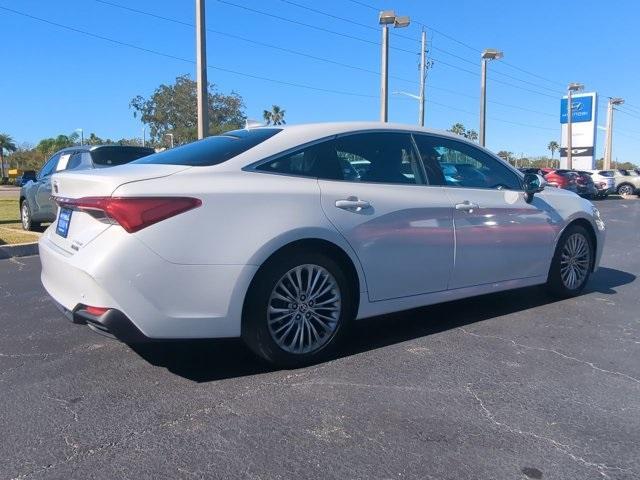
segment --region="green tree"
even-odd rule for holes
[[[0,136],[0,182],[5,177],[7,172],[5,172],[4,167],[4,152],[7,151],[8,153],[15,152],[17,148],[13,139],[10,135],[3,133]]]
[[[57,151],[61,149],[75,145],[78,136],[75,132],[69,135],[65,135],[61,134],[56,137],[46,138],[41,140],[36,147],[36,150],[41,153],[44,157],[48,157]]]
[[[547,147],[551,152],[551,159],[553,160],[555,152],[556,151],[559,149],[559,145],[557,141],[553,140],[555,141],[550,141]]]
[[[466,129],[463,124],[459,123],[455,123],[448,131],[454,134],[461,135],[459,136],[464,136],[466,132]]]
[[[474,130],[467,130],[466,132],[465,130],[464,136],[468,139],[475,142],[478,138],[478,133]]]
[[[173,133],[175,144],[182,144],[195,140],[197,136],[197,97],[196,82],[190,79],[188,75],[177,76],[174,84],[163,84],[156,88],[149,98],[145,98],[139,95],[133,98],[130,103],[130,108],[134,109],[134,117],[140,118],[143,123],[149,126],[149,132],[152,140],[160,144],[166,133]],[[209,134],[216,134],[243,127],[245,119],[243,99],[235,92],[225,95],[216,91],[215,86],[209,83],[208,106],[210,123],[209,128]]]
[[[272,124],[277,125],[286,124],[286,121],[284,119],[285,114],[285,110],[277,105],[272,105],[271,110],[263,110],[263,117],[267,124],[268,125]]]

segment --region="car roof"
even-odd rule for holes
[[[125,149],[134,148],[139,149],[143,148],[154,152],[154,149],[150,147],[145,147],[134,145],[105,144],[100,145],[80,145],[68,147],[62,149],[57,151],[56,153],[61,153],[73,151],[75,152],[78,151],[95,151],[101,149],[105,147],[115,147]]]

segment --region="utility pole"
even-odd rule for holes
[[[146,127],[143,126],[142,131],[142,146],[145,147],[146,145]]]
[[[486,135],[485,131],[486,117],[486,82],[487,62],[490,60],[498,60],[504,56],[503,52],[493,49],[486,49],[482,52],[481,59],[481,87],[480,110],[479,140],[479,144],[484,147]]]
[[[425,94],[426,72],[427,65],[426,64],[426,32],[423,28],[421,35],[421,51],[420,74],[419,102],[419,125],[423,127],[424,126],[425,112]]]
[[[198,134],[198,139],[202,139],[208,136],[209,130],[208,107],[208,90],[207,73],[206,50],[206,36],[205,13],[205,0],[195,0],[196,12],[196,51],[197,87],[197,94]]]
[[[620,98],[609,98],[608,105],[606,137],[605,152],[603,165],[603,169],[607,170],[611,168],[612,146],[613,122],[613,117],[614,105],[620,105],[624,103],[624,99]]]
[[[584,85],[579,83],[571,83],[568,85],[567,106],[567,164],[566,168],[570,170],[573,169],[572,158],[572,93],[575,91],[580,91],[584,89]]]

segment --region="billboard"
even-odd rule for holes
[[[597,92],[581,93],[572,95],[572,168],[580,170],[595,169],[595,156],[597,124]],[[567,137],[567,96],[561,98],[560,112],[561,134],[560,163],[560,168],[567,168]]]

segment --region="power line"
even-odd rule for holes
[[[0,9],[6,11],[25,17],[60,28],[122,46],[152,54],[192,64],[196,61],[174,55],[143,47],[89,32],[45,19],[29,14],[1,6]],[[379,98],[375,95],[372,95],[318,87],[270,78],[217,66],[209,65],[208,68],[250,78],[261,80],[282,85],[323,92],[357,97],[370,98]]]
[[[481,52],[481,50],[474,47],[469,44],[464,42],[429,25],[416,19],[417,23],[442,36],[460,45],[477,54]],[[552,80],[536,73],[527,70],[503,60],[500,63],[521,72],[557,85],[564,85],[556,80]],[[365,7],[375,11],[379,11],[381,10],[367,3],[357,0],[348,0],[353,3]],[[470,60],[464,59],[461,57],[457,57],[468,63],[475,63]],[[447,52],[441,49],[440,48],[440,51]]]
[[[323,57],[312,55],[295,50],[278,46],[264,42],[252,40],[241,36],[207,28],[208,32],[225,36],[257,45],[316,60],[360,71],[378,76],[381,74],[378,71],[340,62]],[[98,3],[118,8],[135,13],[155,18],[193,28],[193,24],[168,17],[133,8],[105,0],[93,0]],[[542,112],[495,101],[489,100],[489,102],[508,107],[540,114],[554,116],[546,112]],[[430,88],[446,91],[465,97],[477,99],[473,96],[441,87],[434,86],[430,86]],[[409,83],[414,84],[415,80],[411,80],[391,74],[391,78]],[[477,76],[479,72],[468,70],[464,71]],[[456,68],[457,66],[443,62],[443,64]],[[516,88],[521,88],[517,86],[505,83]]]
[[[166,58],[172,59],[191,64],[195,64],[195,61],[174,55],[143,47],[93,33],[80,29],[49,20],[9,8],[0,6],[0,10],[2,10],[40,22],[76,33],[108,42],[117,45],[141,51]],[[209,68],[263,81],[289,86],[327,93],[352,96],[366,98],[379,98],[375,95],[373,95],[323,88],[280,80],[233,70],[217,66],[209,65]],[[504,123],[512,124],[529,128],[543,129],[550,130],[544,127],[505,120],[498,118],[490,117],[492,120]],[[435,101],[430,101],[431,104],[443,107],[451,110],[463,112],[475,116],[476,113],[443,104]]]

